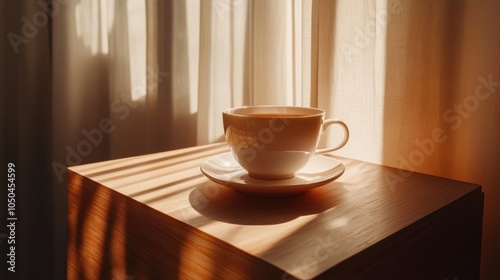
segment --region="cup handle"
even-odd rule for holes
[[[316,148],[316,153],[318,154],[325,153],[337,150],[343,147],[347,142],[349,138],[349,130],[346,124],[342,121],[335,119],[329,119],[325,120],[322,126],[322,134],[325,132],[330,125],[337,124],[341,126],[344,130],[344,137],[341,143],[334,147],[329,148],[317,149]]]

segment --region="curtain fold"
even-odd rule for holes
[[[2,189],[0,193],[0,217],[2,224],[0,231],[0,246],[2,253],[1,279],[10,279],[13,273],[6,268],[13,268],[18,279],[33,279],[40,275],[54,275],[56,270],[63,270],[62,262],[57,266],[54,261],[62,252],[56,250],[54,211],[54,195],[58,190],[51,187],[52,171],[50,164],[52,156],[52,138],[51,131],[55,130],[51,122],[53,106],[51,75],[52,66],[49,17],[43,14],[36,16],[38,11],[44,6],[34,2],[1,1],[0,6],[0,162],[2,168]],[[8,183],[14,183],[13,191],[15,200],[12,215],[7,215],[8,200]],[[8,163],[14,164],[14,181],[8,181],[7,172]],[[15,267],[8,263],[12,254],[11,247],[14,247]],[[16,220],[7,222],[7,217],[16,218]],[[13,230],[15,239],[10,239]]]
[[[380,161],[383,152],[381,148],[382,144],[384,101],[385,51],[386,25],[389,17],[388,4],[384,1],[320,1],[318,5],[318,18],[319,22],[318,37],[318,56],[317,93],[318,107],[325,109],[329,118],[338,118],[344,120],[348,125],[352,135],[347,145],[336,154],[375,162]],[[321,145],[332,145],[339,142],[341,134],[334,131],[328,133]]]

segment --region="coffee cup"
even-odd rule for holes
[[[227,143],[233,155],[239,164],[247,171],[249,176],[258,179],[285,179],[293,177],[297,171],[304,167],[314,155],[334,151],[341,148],[347,143],[349,136],[349,130],[345,123],[336,119],[325,119],[325,112],[319,108],[288,106],[247,106],[245,107],[231,108],[222,112],[223,118],[224,131]],[[335,146],[322,149],[316,148],[322,135],[330,125],[337,125],[344,129],[343,140]]]

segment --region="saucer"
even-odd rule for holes
[[[291,195],[302,193],[314,188],[324,185],[338,178],[344,173],[345,169],[344,165],[336,159],[326,156],[316,155],[309,161],[305,167],[298,171],[294,177],[288,179],[278,180],[268,180],[253,178],[249,176],[246,170],[241,167],[231,153],[227,152],[210,158],[204,161],[200,167],[202,173],[211,180],[221,185],[232,188],[240,192],[258,195],[274,196]]]

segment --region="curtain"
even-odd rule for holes
[[[0,217],[2,224],[0,231],[0,249],[3,253],[0,279],[12,279],[12,272],[8,271],[7,254],[12,254],[9,246],[15,246],[16,279],[34,279],[36,275],[46,275],[50,278],[54,273],[54,263],[57,253],[55,249],[54,229],[53,194],[64,189],[57,189],[50,184],[52,171],[50,167],[52,156],[52,130],[51,115],[52,107],[51,84],[50,25],[48,17],[42,15],[35,17],[35,23],[32,18],[40,8],[34,4],[1,0],[0,5],[0,147],[0,163],[2,167],[2,186],[0,192]],[[7,216],[7,200],[8,187],[7,174],[8,162],[14,165],[14,185],[13,190],[15,202],[12,215]],[[17,219],[8,223],[15,226],[7,228],[7,218],[12,217]],[[11,235],[16,239],[8,239]]]
[[[387,187],[396,192],[399,184],[416,171],[481,184],[485,193],[482,263],[482,279],[493,279],[500,271],[496,265],[500,260],[500,220],[496,215],[500,210],[499,176],[497,170],[500,165],[500,35],[500,23],[496,18],[500,8],[500,0],[376,0],[355,0],[351,1],[307,0],[272,1],[262,0],[54,0],[28,3],[1,3],[2,37],[0,80],[2,91],[1,99],[2,161],[16,160],[24,171],[19,190],[24,200],[21,210],[26,218],[21,230],[28,241],[20,256],[27,264],[40,268],[35,272],[23,271],[26,276],[38,276],[40,271],[63,279],[65,274],[66,202],[65,167],[86,163],[223,141],[221,113],[224,108],[246,105],[274,104],[318,107],[326,110],[328,118],[338,118],[346,122],[352,132],[348,145],[333,154],[405,169],[387,179]],[[321,146],[340,140],[335,129],[323,136]],[[27,232],[37,232],[46,243],[39,243]]]
[[[317,86],[318,106],[326,109],[330,116],[341,118],[349,125],[351,132],[349,143],[335,154],[399,168],[401,170],[385,180],[390,191],[397,191],[398,185],[414,172],[419,172],[481,184],[485,194],[481,270],[481,279],[495,279],[500,273],[495,264],[500,262],[500,244],[497,237],[500,233],[500,221],[497,214],[500,209],[500,196],[498,167],[500,162],[500,42],[499,1],[396,1],[320,1],[315,2],[319,7]],[[326,142],[338,141],[335,136],[330,135]]]

